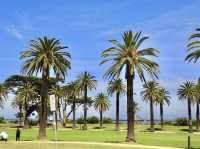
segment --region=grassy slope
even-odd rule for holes
[[[123,143],[126,135],[125,126],[125,125],[121,126],[121,131],[119,132],[113,131],[113,125],[106,125],[106,129],[94,129],[95,125],[90,125],[89,130],[87,131],[76,130],[66,129],[59,129],[58,134],[58,140],[61,141],[77,141],[98,142],[108,142],[119,143]],[[147,145],[165,146],[178,147],[186,147],[187,141],[187,133],[183,131],[181,131],[181,129],[185,129],[187,127],[179,127],[169,126],[165,127],[166,131],[153,133],[147,132],[146,130],[148,126],[140,125],[138,125],[136,129],[136,135],[137,143]],[[22,133],[22,140],[36,140],[37,138],[37,128],[33,128],[31,129],[23,130]],[[200,148],[200,134],[192,134],[192,146],[195,148]],[[15,129],[11,128],[0,128],[0,131],[5,130],[9,133],[9,139],[14,141],[15,137]],[[52,129],[48,129],[47,134],[48,141],[49,140],[53,140],[54,138],[54,132]]]

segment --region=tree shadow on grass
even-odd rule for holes
[[[93,127],[93,129],[105,129],[107,127],[102,127],[96,126],[98,127]]]
[[[189,132],[189,129],[185,128],[181,129],[180,130],[184,132]],[[192,132],[200,132],[195,129],[193,129]]]
[[[151,129],[152,128],[148,128],[144,130],[139,131],[142,132],[152,132]],[[154,128],[154,131],[165,131],[165,129],[158,128]]]
[[[103,141],[106,143],[123,143],[123,141]]]

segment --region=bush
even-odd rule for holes
[[[0,122],[1,124],[5,124],[6,122],[7,121],[3,118],[5,117],[0,117]]]
[[[99,121],[98,117],[94,116],[89,117],[87,119],[87,123],[91,124],[95,124],[99,123]]]
[[[113,122],[114,121],[110,118],[104,117],[103,119],[103,123],[106,124],[112,124]]]
[[[37,120],[29,119],[28,124],[29,122],[29,126],[37,126],[39,121]]]
[[[77,124],[83,124],[84,122],[84,118],[82,117],[77,119]]]
[[[164,121],[164,125],[172,125],[175,124],[171,121]]]
[[[87,118],[87,123],[90,124],[96,124],[100,121],[99,120],[96,116],[92,116]],[[84,118],[82,117],[77,119],[77,124],[83,124],[84,122]]]
[[[187,126],[188,125],[188,121],[187,118],[177,118],[175,122],[175,125],[178,126]]]

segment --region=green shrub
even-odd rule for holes
[[[0,122],[1,124],[5,124],[6,122],[7,121],[3,118],[5,117],[0,117]]]
[[[110,118],[106,117],[103,118],[103,123],[106,124],[112,124],[113,122],[114,121]]]
[[[98,117],[94,116],[89,117],[87,119],[87,123],[90,124],[97,124],[99,121]],[[77,124],[83,124],[84,122],[84,118],[82,117],[77,119]]]
[[[91,124],[95,124],[99,123],[99,121],[98,117],[94,116],[89,117],[87,119],[87,123]]]
[[[29,126],[37,126],[39,121],[37,120],[29,119],[28,124],[29,122]]]
[[[77,124],[83,124],[84,122],[84,118],[82,117],[77,119]]]
[[[172,125],[175,124],[171,121],[164,121],[164,125]]]
[[[175,121],[175,125],[178,126],[187,126],[188,125],[188,121],[187,118],[177,118]]]

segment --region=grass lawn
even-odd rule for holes
[[[114,146],[106,145],[96,145],[80,144],[69,144],[71,143],[66,144],[58,143],[57,145],[50,143],[43,143],[41,144],[37,142],[33,143],[19,143],[10,142],[6,143],[0,143],[0,148],[3,149],[120,149],[122,148],[120,145],[119,147],[115,145]],[[134,147],[130,146],[132,147],[123,147],[123,148],[124,149],[132,149],[130,148],[137,149],[148,149],[146,148],[138,147]]]
[[[70,128],[65,128],[67,129],[60,128],[58,131],[58,141],[69,141],[88,142],[92,142],[115,143],[125,143],[126,129],[125,125],[121,125],[121,131],[119,132],[114,131],[114,125],[105,125],[105,129],[97,129],[95,128],[99,125],[89,125],[89,129],[86,131],[81,131],[78,127],[75,131]],[[157,131],[153,133],[147,131],[148,126],[146,125],[137,125],[136,130],[136,139],[138,144],[158,146],[179,147],[185,148],[187,145],[187,133],[183,130],[187,128],[187,127],[166,126],[164,131]],[[36,128],[32,128],[30,129],[22,130],[22,137],[21,139],[25,141],[32,141],[37,140],[37,133],[38,129]],[[192,143],[192,147],[195,148],[200,148],[200,133],[194,133],[191,135]],[[0,128],[0,131],[7,131],[9,135],[9,141],[13,141],[15,138],[15,128],[6,128],[5,126]],[[54,133],[53,129],[49,128],[48,130],[47,128],[47,140],[54,140]],[[12,149],[10,148],[6,148],[7,144],[1,143],[0,148],[8,149]],[[26,145],[28,144],[18,144],[20,147],[21,145],[20,149],[27,148]],[[66,145],[60,144],[58,149],[62,149],[64,147],[68,149]],[[96,148],[97,149],[99,148],[98,147],[94,145],[92,147],[90,144],[90,149]],[[80,148],[84,148],[82,149],[89,147],[86,145],[81,145]],[[102,146],[101,149],[106,149],[111,147],[107,146]],[[45,146],[49,149],[52,147],[48,147],[48,144],[43,145]],[[78,144],[74,149],[79,149],[79,148]],[[30,147],[32,147],[36,145],[37,147],[38,143],[34,145]],[[12,146],[12,142],[9,146],[9,147]],[[71,149],[73,145],[72,146],[70,145]],[[159,128],[159,126],[156,127]]]

